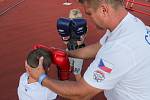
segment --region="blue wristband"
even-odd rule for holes
[[[42,86],[42,81],[48,76],[44,73],[40,75],[38,81]]]

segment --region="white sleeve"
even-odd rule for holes
[[[47,88],[48,89],[47,92],[47,100],[55,100],[57,96],[57,94],[56,93],[52,91]]]
[[[19,100],[21,100],[21,96],[19,95],[21,95],[20,91],[21,89],[20,85],[20,81],[19,80],[19,85],[17,89],[17,93]]]
[[[107,90],[114,88],[117,83],[130,71],[133,66],[133,64],[134,60],[132,55],[127,53],[130,51],[124,50],[118,52],[117,47],[114,48],[117,48],[113,50],[113,52],[112,54],[112,50],[108,50],[108,48],[100,50],[94,61],[91,63],[89,67],[86,71],[84,75],[84,80],[90,85],[96,88]],[[121,47],[120,49],[122,49]]]
[[[74,74],[76,75],[81,74],[83,63],[83,59],[74,58]]]
[[[21,100],[23,98],[24,92],[23,94],[24,90],[23,92],[24,88],[24,84],[26,80],[28,75],[26,74],[28,73],[23,73],[20,77],[19,84],[17,89],[17,93],[19,100]]]

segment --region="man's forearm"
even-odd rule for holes
[[[83,48],[77,49],[78,50],[67,51],[67,54],[72,57],[84,59],[87,59],[94,58],[96,55],[101,46],[100,45],[99,43],[95,43],[95,44],[87,46]]]
[[[47,79],[44,79],[42,83],[43,85],[44,86],[55,92],[59,95],[66,98],[78,100],[78,99],[85,98],[83,97],[82,96],[82,91],[83,91],[87,91],[83,89],[82,86],[81,82],[77,81],[64,81],[54,80],[49,78],[45,78]],[[82,90],[81,89],[82,87]]]

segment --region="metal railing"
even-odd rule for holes
[[[135,3],[135,5],[144,7],[148,9],[149,9],[149,11],[150,11],[150,5],[150,4],[147,3],[146,5],[146,3],[138,2],[134,0],[125,0],[125,6],[127,10],[129,10],[139,13],[150,16],[150,12],[144,11],[137,9],[136,10],[133,6]]]

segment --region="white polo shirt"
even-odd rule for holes
[[[29,84],[28,83],[28,75],[29,74],[25,73],[20,77],[20,80],[18,90],[18,94],[19,100],[52,100],[56,99],[57,94],[48,89],[49,88],[44,87],[37,82],[36,82]]]
[[[102,45],[95,58],[95,59],[90,65],[84,75],[84,78],[87,83],[93,87],[100,89],[103,89],[107,100],[150,100],[150,31],[148,31],[142,21],[137,18],[131,14],[129,12],[127,15],[120,23],[112,32],[107,31],[100,41]]]

